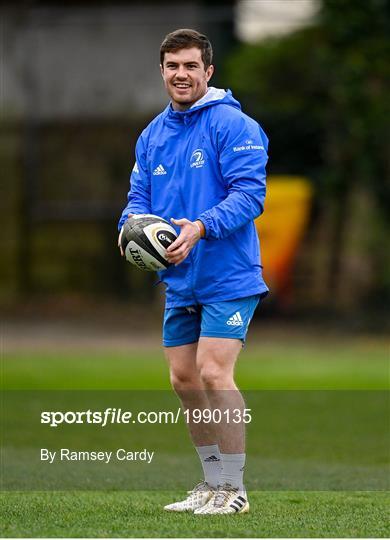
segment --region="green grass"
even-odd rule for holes
[[[288,339],[249,346],[242,351],[237,365],[236,376],[239,386],[244,389],[384,389],[389,387],[389,360],[388,345],[382,340],[377,341],[360,339],[348,341],[329,341],[320,338],[317,343],[293,340],[291,344]],[[97,353],[52,351],[10,352],[4,355],[1,367],[3,388],[17,389],[169,389],[168,369],[161,350],[157,349],[123,352],[113,352],[109,350]]]
[[[387,537],[390,532],[388,516],[390,497],[383,493],[281,492],[254,492],[250,494],[251,512],[246,515],[220,516],[196,516],[189,514],[171,514],[163,512],[161,507],[184,493],[154,492],[88,492],[62,493],[13,493],[3,498],[2,536],[7,537],[174,537],[373,537]]]
[[[382,485],[387,473],[385,467],[387,432],[379,436],[387,413],[376,414],[382,400],[358,400],[354,406],[355,423],[351,422],[346,430],[339,429],[348,421],[348,408],[336,404],[333,412],[325,401],[321,409],[322,393],[312,396],[319,413],[312,414],[316,409],[300,400],[294,401],[294,394],[283,393],[289,416],[283,417],[283,402],[278,403],[278,393],[263,394],[273,405],[268,413],[258,417],[249,430],[251,453],[249,457],[247,474],[252,484],[250,496],[251,510],[250,515],[217,517],[168,514],[162,511],[163,505],[184,495],[184,491],[138,491],[111,490],[103,491],[6,492],[1,495],[1,536],[6,537],[385,537],[389,535],[388,522],[389,493],[382,491],[359,491],[359,483],[349,491],[318,491],[321,487],[312,488],[311,478],[321,474],[324,485],[337,485],[338,475],[344,475],[352,487],[356,472],[361,473],[369,485],[371,478],[377,474],[378,485]],[[237,379],[241,388],[256,390],[382,390],[388,388],[389,358],[384,340],[362,339],[329,340],[320,337],[310,339],[277,339],[250,345],[243,351],[237,369]],[[1,365],[2,387],[6,389],[133,389],[146,390],[169,389],[168,370],[160,349],[154,348],[137,351],[135,347],[128,352],[107,350],[93,352],[77,349],[76,344],[72,351],[9,351],[3,356]],[[188,452],[181,466],[172,464],[183,486],[197,472],[188,465],[196,462],[186,440],[177,452]],[[367,429],[367,436],[364,440],[365,462],[353,438],[360,436],[359,425]],[[328,449],[325,444],[338,422],[339,435]],[[304,491],[287,487],[301,481],[308,480]],[[301,431],[306,433],[304,441],[300,436]],[[20,431],[21,448],[24,434]],[[349,444],[352,449],[350,454],[346,453]],[[160,470],[163,476],[169,469]]]

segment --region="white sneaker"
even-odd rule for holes
[[[245,513],[249,512],[249,503],[247,499],[247,495],[245,491],[241,492],[236,488],[232,487],[229,483],[218,487],[218,488],[208,502],[203,506],[194,511],[194,514],[228,514]]]
[[[203,481],[195,485],[194,489],[188,492],[188,497],[182,501],[177,502],[169,504],[164,507],[164,510],[174,512],[192,512],[202,507],[211,499],[215,492],[215,491],[207,482]]]

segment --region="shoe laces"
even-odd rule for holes
[[[227,483],[223,484],[225,485],[219,486],[218,485],[218,489],[215,495],[213,502],[214,507],[223,507],[226,503],[229,497],[234,493],[238,493],[238,488],[234,488],[234,487]]]
[[[209,484],[205,481],[201,481],[191,490],[186,493],[190,494],[194,494],[198,492],[211,490]]]

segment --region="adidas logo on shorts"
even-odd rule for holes
[[[237,311],[234,315],[227,320],[226,324],[232,326],[243,326],[243,321],[239,311]]]

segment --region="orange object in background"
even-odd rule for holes
[[[287,299],[289,293],[294,257],[305,232],[310,213],[313,190],[309,181],[305,177],[289,176],[270,176],[267,182],[267,193],[264,214],[255,220],[261,243],[262,264],[264,268],[263,272],[265,280],[272,292],[277,293],[280,298]]]

